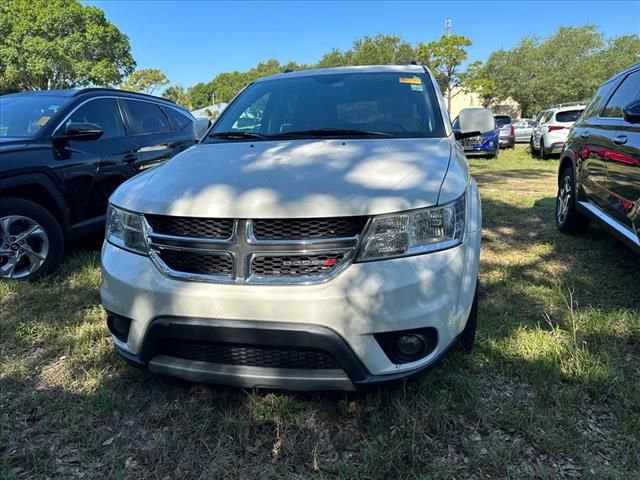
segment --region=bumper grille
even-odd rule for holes
[[[483,143],[483,139],[480,137],[470,137],[472,138],[467,138],[463,139],[460,141],[463,146],[471,146],[480,145]]]
[[[269,368],[294,369],[340,369],[339,363],[328,353],[311,349],[292,349],[281,347],[253,346],[173,340],[171,342],[167,342],[159,353],[183,359],[239,366],[249,366]]]
[[[270,256],[259,256],[254,258],[252,262],[251,269],[253,274],[261,276],[306,276],[319,275],[328,273],[342,263],[346,253],[340,252],[315,255]]]
[[[296,240],[329,239],[352,237],[360,234],[363,229],[366,222],[366,217],[338,217],[332,218],[292,219],[271,219],[265,220],[261,219],[253,221],[253,233],[256,239],[261,240]]]
[[[227,239],[232,236],[234,223],[234,219],[218,219],[195,217],[178,217],[158,215],[144,215],[147,221],[155,233],[172,236],[185,237],[217,239]]]
[[[191,273],[201,275],[215,275],[230,276],[233,272],[233,264],[230,256],[224,254],[204,253],[174,250],[161,250],[158,255],[164,263],[172,270],[179,272]]]

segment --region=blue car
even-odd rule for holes
[[[466,138],[459,141],[460,144],[463,148],[466,156],[485,156],[488,158],[497,158],[499,151],[499,129],[494,126],[494,129],[475,137]],[[456,117],[453,122],[453,126],[454,130],[459,129],[458,117]]]

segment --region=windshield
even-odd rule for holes
[[[257,82],[247,87],[225,111],[210,133],[208,142],[227,140],[267,140],[275,138],[311,138],[319,136],[359,137],[366,136],[397,137],[444,137],[444,131],[438,106],[429,76],[403,73],[347,73],[285,78]]]
[[[497,128],[500,128],[511,123],[511,118],[508,116],[495,116],[495,123]]]
[[[0,137],[12,137],[27,138],[32,137],[49,122],[52,117],[70,100],[65,97],[38,95],[17,95],[15,96],[0,96]]]

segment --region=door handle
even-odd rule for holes
[[[629,138],[625,135],[618,135],[613,139],[613,143],[619,145],[623,145],[627,143],[628,139]]]
[[[128,153],[123,156],[123,160],[127,163],[131,163],[135,162],[138,158],[138,155],[134,153]]]
[[[580,133],[581,138],[586,139],[590,137],[591,133],[588,131],[584,131]]]

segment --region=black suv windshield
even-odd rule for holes
[[[255,141],[285,138],[349,137],[444,137],[444,132],[440,111],[430,79],[426,74],[414,74],[390,72],[374,73],[358,72],[354,73],[322,74],[260,81],[248,86],[224,112],[208,136],[207,142],[248,140]]]
[[[9,137],[28,138],[32,137],[49,122],[52,117],[69,101],[69,98],[56,96],[42,95],[10,95],[6,96],[0,96],[0,137]]]

